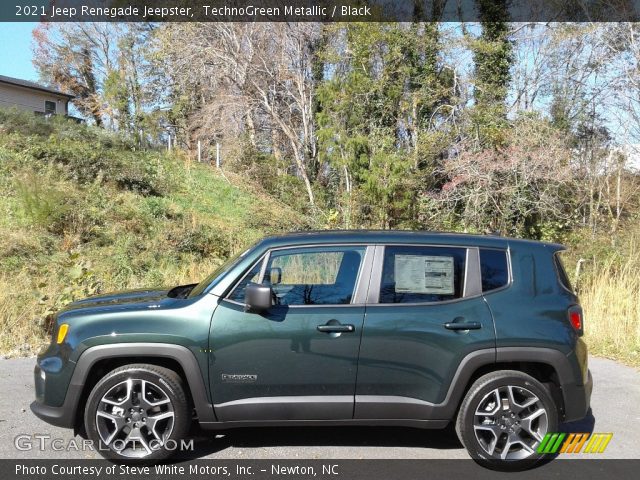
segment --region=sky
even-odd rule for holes
[[[38,77],[35,69],[31,62],[32,58],[31,43],[31,32],[37,26],[37,22],[27,23],[8,23],[0,22],[0,75],[1,75],[33,81],[37,81]]]

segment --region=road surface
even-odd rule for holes
[[[226,432],[222,435],[196,433],[195,450],[191,458],[238,459],[321,459],[337,458],[367,459],[372,458],[417,459],[445,459],[468,458],[452,428],[444,430],[422,430],[402,428],[344,427],[290,428],[276,428],[244,429]],[[34,396],[32,375],[35,358],[0,359],[0,459],[99,458],[99,454],[93,451],[85,452],[66,449],[74,435],[70,430],[53,427],[37,419],[28,408]],[[590,366],[594,379],[594,389],[592,399],[592,414],[584,420],[564,425],[565,431],[584,432],[613,432],[614,436],[605,453],[598,458],[640,458],[640,371],[606,359],[591,358]],[[32,450],[22,451],[15,447],[15,438],[20,435],[29,435],[31,439],[34,434],[42,434],[61,439],[64,451],[52,451],[49,439],[43,452],[37,446],[39,441],[32,441]]]

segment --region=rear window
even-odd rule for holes
[[[556,269],[558,275],[558,279],[562,286],[571,292],[573,292],[573,288],[570,281],[563,264],[561,257],[561,252],[556,252],[554,255],[554,261]]]
[[[480,258],[482,285],[482,291],[485,292],[497,289],[507,285],[509,281],[509,275],[507,258],[507,254],[506,250],[490,249],[481,248],[480,251]]]

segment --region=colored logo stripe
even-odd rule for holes
[[[611,433],[594,433],[591,437],[583,453],[603,453],[611,439],[613,434]]]
[[[588,439],[589,435],[585,433],[571,433],[562,446],[560,453],[579,453],[584,443]]]
[[[541,443],[538,447],[537,452],[539,453],[552,454],[556,453],[566,435],[565,433],[556,433],[550,434],[546,434]]]
[[[544,454],[567,453],[572,453],[576,454],[581,452],[582,448],[586,441],[586,446],[583,453],[603,453],[611,439],[614,433],[594,433],[590,435],[589,433],[572,433],[568,435],[564,433],[547,433],[540,444],[537,449],[537,453]]]

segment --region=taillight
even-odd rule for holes
[[[583,314],[582,309],[579,305],[574,305],[568,309],[568,317],[571,324],[574,329],[582,335],[583,329]]]
[[[582,326],[582,320],[580,312],[576,311],[571,311],[570,314],[570,320],[572,325],[576,330],[580,330]]]

